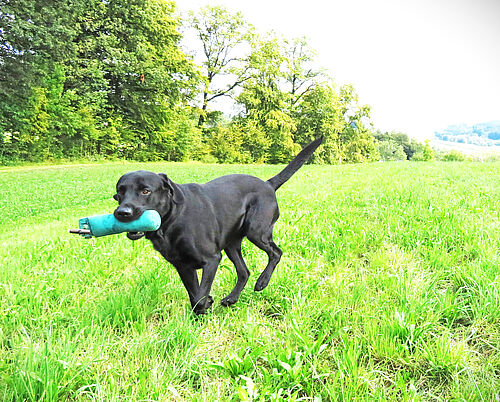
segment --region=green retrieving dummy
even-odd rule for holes
[[[128,222],[121,222],[117,220],[113,214],[97,215],[79,219],[79,229],[71,229],[70,233],[80,234],[85,238],[98,237],[126,232],[145,232],[158,230],[161,224],[161,218],[159,213],[154,210],[146,210],[138,219]]]

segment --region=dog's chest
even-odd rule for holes
[[[179,234],[173,235],[170,233],[161,235],[155,234],[149,237],[149,239],[152,243],[156,251],[160,252],[165,259],[176,267],[181,267],[202,268],[203,260],[197,251],[196,248],[186,237]]]

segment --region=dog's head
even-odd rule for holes
[[[181,203],[183,199],[182,194],[175,184],[164,174],[158,174],[151,172],[142,170],[127,173],[118,180],[116,187],[117,192],[113,197],[118,201],[119,205],[114,212],[116,219],[122,222],[129,222],[138,219],[145,210],[155,210],[159,212],[162,217],[171,209],[172,203]]]

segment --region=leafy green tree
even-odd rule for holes
[[[28,135],[44,135],[47,131],[48,117],[44,116],[42,112],[46,113],[44,102],[45,92],[42,88],[48,72],[53,71],[56,64],[65,59],[72,59],[74,55],[74,48],[72,44],[72,39],[75,33],[75,21],[73,17],[72,7],[78,7],[78,1],[73,5],[66,1],[49,0],[45,2],[26,0],[2,1],[0,9],[0,130],[20,133],[15,141],[19,149],[24,148],[25,152],[36,141]],[[33,119],[38,115],[45,121],[40,123],[39,128]],[[43,129],[36,133],[28,130],[36,130]]]
[[[23,135],[22,140],[26,154],[23,156],[29,161],[31,155],[38,150],[38,152],[42,151],[42,157],[47,157],[44,151],[51,144],[47,136],[49,130],[50,120],[50,116],[48,113],[48,102],[46,89],[42,88],[34,88],[32,95],[28,101],[29,108],[31,113],[25,120],[25,125],[23,128]]]
[[[406,155],[406,159],[410,160],[413,154],[419,150],[422,146],[416,140],[410,139],[408,135],[404,133],[397,132],[393,132],[391,136],[393,140],[401,146],[402,146],[403,150]]]
[[[290,113],[290,94],[280,89],[280,82],[283,78],[282,68],[285,58],[277,38],[272,38],[260,40],[254,44],[254,48],[249,58],[249,68],[252,77],[244,83],[243,90],[236,100],[245,108],[240,120],[240,125],[256,128],[263,132],[269,140],[269,147],[266,151],[267,155],[266,160],[271,163],[281,163],[287,161],[298,149],[293,140],[293,133],[296,127]]]
[[[293,117],[296,122],[295,141],[304,146],[314,139],[322,135],[325,137],[323,145],[317,150],[313,156],[313,161],[317,163],[342,163],[342,154],[339,133],[343,130],[345,123],[342,113],[342,109],[339,96],[337,92],[332,84],[325,83],[317,86],[306,93],[294,109]]]
[[[371,162],[379,159],[380,156],[378,151],[378,147],[369,129],[363,126],[358,126],[349,125],[348,124],[341,135],[342,149],[342,162],[349,163],[356,163]]]
[[[138,147],[137,152],[143,152],[145,147],[158,142],[164,129],[174,117],[171,111],[193,96],[198,77],[194,66],[180,50],[179,46],[180,36],[178,29],[180,22],[174,14],[175,8],[173,3],[160,0],[117,0],[106,4],[105,10],[98,4],[90,10],[93,22],[81,43],[86,45],[80,47],[80,60],[87,60],[92,67],[92,60],[99,60],[98,70],[102,72],[103,82],[100,75],[93,73],[94,67],[90,69],[90,74],[102,82],[96,82],[95,89],[90,91],[86,88],[83,92],[96,97],[101,90],[107,95],[106,101],[110,110],[123,116],[123,121],[135,134],[133,141]],[[91,37],[97,37],[99,40],[92,41]]]
[[[436,153],[435,152],[430,145],[430,141],[426,140],[424,144],[419,151],[415,152],[412,157],[411,161],[431,161],[435,160]]]
[[[404,133],[398,132],[382,132],[378,130],[374,134],[375,138],[379,141],[381,148],[389,149],[394,147],[392,145],[386,144],[382,145],[382,143],[386,141],[390,142],[394,142],[398,145],[401,146],[406,156],[406,160],[411,160],[414,154],[423,150],[423,145],[414,139],[410,139],[408,135]]]
[[[244,150],[244,145],[247,139],[248,134],[245,130],[240,130],[238,126],[234,125],[228,126],[217,126],[206,130],[206,136],[212,155],[221,163],[249,163],[254,161],[250,152]]]
[[[370,107],[359,105],[357,95],[351,86],[344,86],[337,90],[332,84],[327,82],[314,88],[305,95],[294,111],[294,117],[297,122],[296,140],[303,146],[320,135],[325,135],[324,145],[320,148],[315,156],[315,161],[325,163],[362,162],[376,160],[378,156],[376,144],[369,128],[370,122]]]
[[[271,35],[259,39],[240,14],[232,14],[222,7],[207,7],[190,16],[190,24],[197,32],[203,51],[204,62],[201,70],[180,49],[180,21],[175,12],[175,3],[163,0],[46,0],[15,0],[2,3],[0,14],[0,162],[22,159],[119,157],[140,160],[199,160],[244,163],[253,161],[277,163],[286,162],[305,144],[319,135],[325,135],[325,142],[315,157],[317,162],[334,163],[368,161],[376,158],[377,148],[371,133],[370,112],[368,107],[360,105],[353,88],[348,86],[337,89],[325,80],[321,71],[314,67],[314,53],[303,38],[287,41]],[[220,112],[209,110],[208,103],[222,96],[233,96],[242,112],[229,122]],[[200,96],[204,98],[198,111],[190,106]]]
[[[179,19],[175,15],[175,3],[159,0],[119,0],[108,2],[97,0],[30,1],[20,0],[2,7],[0,18],[2,22],[0,54],[0,130],[20,133],[10,139],[9,147],[12,154],[14,142],[22,152],[16,152],[24,158],[41,159],[50,156],[118,155],[130,158],[147,157],[149,147],[159,147],[150,153],[152,158],[188,155],[177,147],[168,150],[158,145],[176,121],[186,121],[187,102],[195,96],[195,89],[201,79],[195,66],[180,49]],[[190,135],[199,136],[198,130],[191,130]]]
[[[315,67],[314,62],[316,52],[310,48],[305,38],[295,38],[291,41],[285,40],[283,44],[284,50],[285,72],[284,77],[286,81],[286,89],[290,94],[290,101],[293,108],[302,98],[306,94],[312,90],[324,76],[323,72]]]
[[[407,156],[402,146],[393,140],[387,140],[379,142],[379,151],[381,160],[386,161],[394,161],[407,160]]]
[[[465,161],[468,159],[467,156],[459,151],[455,150],[450,150],[442,155],[440,159],[444,161]]]
[[[423,152],[423,160],[426,161],[431,161],[435,160],[435,157],[436,153],[432,147],[430,146],[430,142],[429,140],[425,140],[423,149],[422,154]]]
[[[370,109],[369,105],[360,105],[357,93],[352,85],[343,85],[339,91],[339,95],[341,106],[341,112],[345,123],[344,127],[339,136],[342,154],[342,162],[352,163],[367,162],[378,160],[379,156],[378,149],[376,141],[371,132]]]
[[[253,35],[253,27],[245,21],[241,13],[230,13],[226,8],[219,6],[207,6],[197,13],[191,12],[189,18],[189,25],[195,30],[203,48],[203,69],[205,81],[201,111],[198,124],[200,127],[205,123],[208,106],[210,102],[222,96],[230,95],[249,78],[244,47],[251,42]]]

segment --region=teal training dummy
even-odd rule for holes
[[[116,219],[113,214],[97,215],[79,219],[79,229],[71,229],[70,233],[80,234],[85,238],[98,237],[126,232],[145,232],[158,230],[161,224],[161,218],[158,212],[154,210],[145,210],[138,219],[128,222],[121,222]]]

